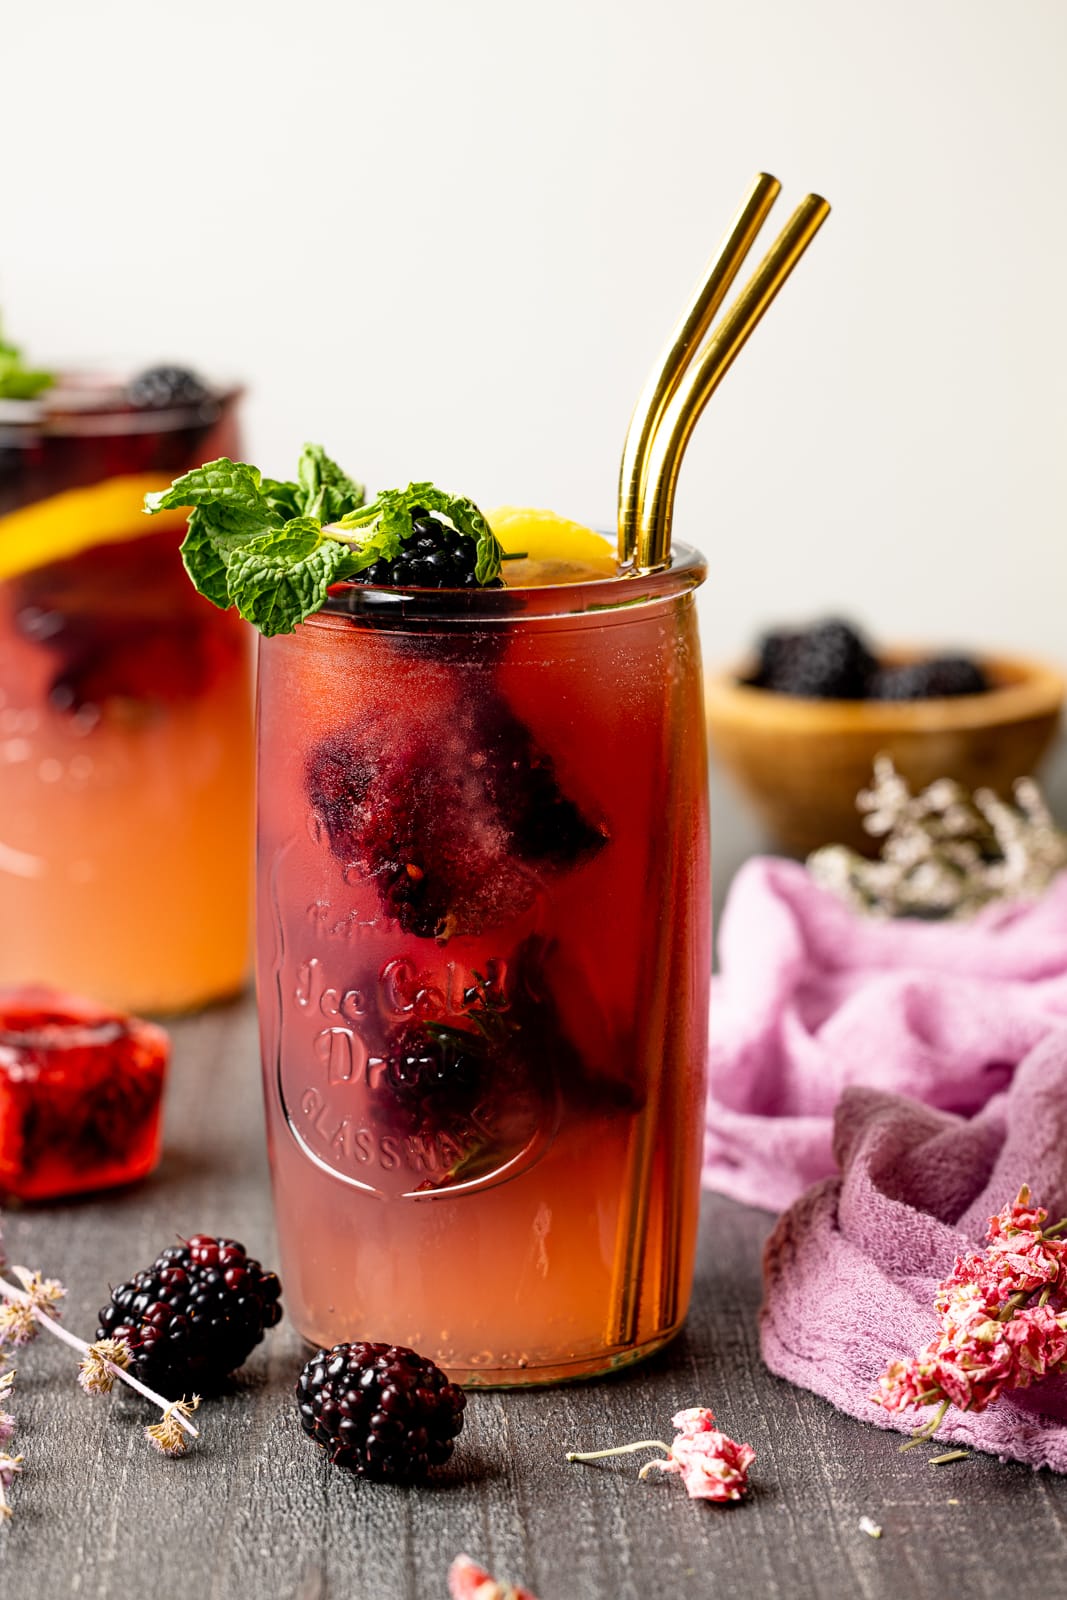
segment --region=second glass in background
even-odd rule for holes
[[[185,576],[179,553],[185,516],[170,513],[163,524],[143,516],[143,496],[201,460],[237,452],[236,391],[203,391],[144,408],[131,404],[125,387],[105,379],[64,379],[37,402],[0,402],[0,984],[47,982],[127,1010],[167,1011],[190,1007],[237,990],[245,980],[248,965],[252,782],[250,638],[243,624],[198,597]]]

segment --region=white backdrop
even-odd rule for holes
[[[709,554],[704,630],[709,659],[733,653],[760,623],[844,609],[886,636],[1023,647],[1066,659],[1067,222],[1063,175],[1067,135],[1067,7],[1059,0],[742,0],[544,0],[520,8],[507,0],[185,1],[177,8],[128,0],[10,0],[3,19],[3,210],[0,298],[10,332],[43,361],[180,359],[249,381],[248,457],[287,476],[304,437],[317,438],[374,487],[426,476],[482,501],[543,504],[612,526],[618,454],[634,396],[684,297],[758,167],[784,180],[767,239],[809,188],[830,198],[834,214],[705,415],[685,463],[675,527]]]

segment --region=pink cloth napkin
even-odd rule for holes
[[[969,1121],[870,1088],[847,1088],[835,1118],[834,1153],[842,1174],[818,1184],[779,1219],[764,1252],[765,1298],[761,1318],[761,1354],[772,1372],[825,1397],[845,1413],[880,1426],[909,1431],[932,1417],[929,1410],[892,1417],[868,1398],[889,1361],[916,1353],[936,1335],[933,1291],[960,1253],[983,1246],[988,1218],[1014,1199],[1024,1181],[1055,1222],[1067,1213],[1067,1032],[1062,1031],[1036,1047],[1019,1066],[1011,1086]],[[1067,1472],[1067,1378],[1056,1377],[1001,1397],[980,1415],[949,1410],[936,1439]]]
[[[1021,1059],[1054,1030],[1067,1028],[1067,873],[1061,875],[1038,901],[995,904],[966,923],[879,920],[859,916],[811,880],[803,866],[780,858],[754,858],[734,881],[722,918],[719,939],[721,975],[714,980],[710,1031],[710,1079],[704,1167],[705,1184],[744,1202],[778,1211],[836,1169],[831,1146],[833,1112],[844,1089],[858,1084],[909,1096],[931,1106],[971,1116],[1008,1083]]]

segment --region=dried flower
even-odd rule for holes
[[[89,1347],[79,1366],[78,1383],[89,1394],[111,1393],[116,1375],[116,1368],[127,1369],[130,1361],[130,1351],[128,1345],[122,1340],[107,1338],[98,1341]]]
[[[876,758],[872,787],[859,793],[856,802],[866,832],[882,839],[880,860],[870,861],[841,845],[829,845],[807,858],[812,877],[856,910],[874,916],[967,917],[995,898],[1036,898],[1067,865],[1067,835],[1058,830],[1036,783],[1025,777],[1014,784],[1014,804],[1007,803],[985,788],[971,795],[952,779],[939,779],[915,797],[888,757]]]
[[[529,1590],[499,1582],[465,1555],[458,1555],[449,1570],[449,1593],[452,1600],[537,1600]]]
[[[50,1313],[54,1317],[58,1317],[57,1304],[65,1295],[65,1287],[56,1279],[42,1279],[41,1275],[20,1267],[12,1267],[12,1271],[22,1286],[17,1299],[6,1300],[0,1307],[0,1346],[18,1347],[29,1343],[39,1332],[40,1325],[36,1315],[38,1311]]]
[[[37,1335],[39,1328],[31,1305],[19,1303],[5,1302],[0,1308],[0,1346],[19,1347],[28,1343]]]
[[[189,1400],[183,1399],[166,1406],[160,1423],[146,1427],[145,1436],[162,1454],[172,1457],[183,1455],[187,1448],[185,1423],[200,1406],[200,1397],[195,1395]]]
[[[872,1399],[891,1412],[937,1404],[939,1408],[932,1421],[914,1435],[912,1443],[934,1435],[951,1403],[961,1410],[981,1412],[1008,1390],[1026,1387],[1051,1373],[1067,1370],[1067,1247],[1059,1236],[1066,1223],[1046,1229],[1047,1211],[1031,1204],[1028,1185],[1023,1187],[1016,1201],[989,1220],[987,1249],[957,1258],[951,1274],[938,1287],[934,1303],[940,1320],[936,1336],[916,1357],[893,1362],[881,1376]]]
[[[56,1309],[58,1302],[66,1296],[66,1289],[60,1281],[55,1279],[43,1279],[39,1272],[32,1272],[23,1267],[13,1266],[11,1270],[21,1283],[26,1299],[32,1307],[48,1312],[52,1317],[59,1317],[61,1313]]]
[[[47,1331],[79,1353],[78,1383],[89,1395],[109,1392],[118,1378],[156,1406],[162,1414],[161,1422],[145,1430],[150,1442],[168,1456],[184,1451],[186,1439],[200,1436],[190,1418],[200,1399],[171,1401],[152,1390],[127,1369],[131,1353],[122,1341],[101,1340],[92,1345],[67,1330],[57,1319],[56,1303],[66,1294],[61,1283],[15,1265],[10,1270],[17,1284],[0,1277],[0,1344],[21,1345],[41,1331]],[[0,1378],[0,1398],[11,1389],[12,1374]]]
[[[670,1445],[657,1440],[646,1440],[597,1452],[567,1453],[566,1461],[590,1461],[647,1449],[661,1449],[664,1458],[647,1462],[638,1477],[644,1479],[650,1471],[657,1470],[680,1475],[690,1497],[723,1502],[741,1499],[748,1487],[748,1469],[755,1459],[755,1452],[749,1444],[739,1444],[714,1428],[714,1413],[709,1408],[697,1407],[676,1412],[672,1420],[677,1435]]]
[[[22,1455],[14,1456],[0,1453],[0,1521],[9,1520],[13,1514],[6,1497],[15,1477],[23,1472],[23,1459]]]
[[[652,1469],[680,1474],[690,1497],[722,1502],[741,1499],[748,1487],[747,1472],[755,1457],[755,1451],[747,1444],[739,1444],[715,1429],[713,1412],[705,1408],[695,1408],[675,1414],[673,1421],[677,1434],[664,1460],[653,1460],[643,1467],[638,1477],[644,1478]]]

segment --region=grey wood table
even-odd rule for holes
[[[443,1600],[449,1562],[461,1549],[548,1600],[648,1600],[652,1596],[838,1597],[1055,1596],[1066,1594],[1067,1482],[981,1456],[931,1470],[921,1452],[898,1454],[899,1437],[859,1424],[766,1373],[757,1351],[761,1245],[772,1223],[768,1215],[707,1197],[692,1312],[684,1336],[652,1362],[617,1378],[558,1390],[473,1394],[457,1456],[433,1486],[404,1490],[361,1483],[333,1468],[297,1428],[291,1386],[304,1354],[288,1322],[267,1338],[228,1395],[202,1408],[203,1439],[184,1460],[164,1461],[142,1441],[147,1408],[129,1393],[91,1400],[77,1389],[65,1349],[43,1337],[23,1355],[16,1406],[28,1471],[13,1491],[18,1516],[0,1534],[0,1597],[277,1597],[286,1600]],[[106,1286],[145,1264],[179,1232],[231,1232],[270,1262],[273,1236],[260,1105],[254,1008],[248,999],[175,1024],[164,1163],[150,1183],[105,1199],[7,1214],[9,1257],[63,1278],[69,1289],[67,1325],[91,1337]],[[726,1431],[755,1445],[754,1491],[747,1503],[725,1509],[689,1501],[674,1479],[637,1480],[635,1458],[568,1468],[563,1452],[663,1434],[675,1408],[696,1403],[713,1404]],[[716,892],[720,898],[737,863],[761,842],[735,801],[716,787]],[[1062,814],[1067,814],[1067,762],[1060,761],[1053,784]],[[864,1514],[884,1528],[877,1541],[860,1530]]]

